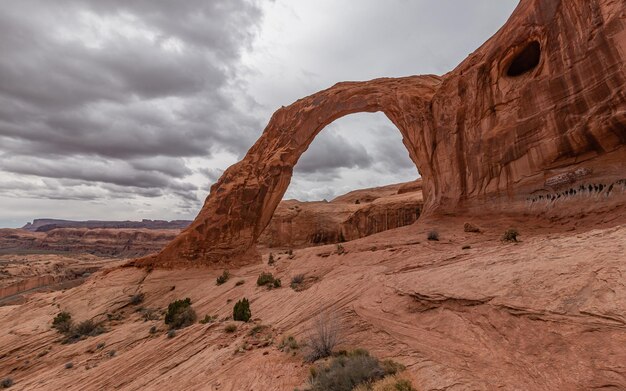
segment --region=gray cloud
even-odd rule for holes
[[[0,200],[13,210],[0,215],[0,221],[35,214],[75,215],[82,218],[110,218],[115,207],[119,218],[192,218],[211,185],[234,158],[241,158],[261,132],[273,110],[341,80],[362,80],[377,77],[448,71],[500,27],[516,0],[459,2],[455,0],[427,1],[421,0],[359,1],[358,7],[348,2],[293,0],[107,0],[9,0],[0,11]],[[388,137],[375,125],[362,122],[344,126],[339,133],[324,130],[299,161],[290,194],[302,199],[328,198],[354,188],[412,179],[414,168],[397,137]],[[56,204],[48,200],[76,201]],[[24,212],[14,211],[21,204]]]
[[[372,165],[373,159],[362,145],[350,143],[347,139],[336,133],[328,133],[317,137],[311,145],[308,150],[304,153],[295,167],[295,172],[304,174],[317,173],[326,173],[334,171],[341,168],[367,168]]]
[[[183,157],[208,156],[217,151],[226,150],[241,155],[262,127],[258,119],[233,104],[234,96],[246,94],[232,82],[237,76],[241,51],[250,45],[262,16],[259,4],[253,0],[194,0],[182,2],[146,0],[141,1],[15,0],[0,10],[0,134],[1,171],[57,180],[56,184],[37,182],[28,185],[13,183],[13,190],[23,190],[35,198],[43,194],[51,198],[88,199],[141,196],[151,198],[169,194],[187,206],[198,203],[197,186],[184,179],[193,173]],[[9,194],[11,182],[0,188],[0,194]]]

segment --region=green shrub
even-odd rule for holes
[[[518,242],[517,236],[518,238],[519,233],[516,229],[512,228],[506,230],[502,237],[502,241],[507,242]]]
[[[304,282],[306,277],[305,274],[295,274],[291,279],[290,287],[295,290],[298,291],[296,290],[300,289],[300,285]]]
[[[224,330],[228,333],[234,333],[237,329],[237,325],[233,324],[229,324],[225,326]]]
[[[207,314],[199,323],[202,324],[206,324],[214,322],[217,318],[217,315],[211,316]]]
[[[281,351],[288,352],[296,350],[298,350],[300,346],[296,339],[292,336],[288,336],[287,338],[283,338],[281,342],[278,347]]]
[[[66,339],[62,342],[67,343],[73,343],[81,340],[86,337],[95,336],[104,333],[104,329],[101,325],[97,324],[91,320],[86,320],[84,321],[72,326],[70,330],[64,333]]]
[[[428,233],[427,238],[430,241],[439,241],[439,235],[437,231],[433,230],[432,230]]]
[[[70,313],[64,311],[57,314],[53,320],[52,325],[58,332],[62,333],[66,333],[70,331],[73,325],[73,321],[72,321]]]
[[[249,302],[247,298],[243,298],[237,302],[234,306],[233,311],[233,319],[236,321],[241,321],[246,322],[250,320],[251,316],[251,312]]]
[[[139,293],[134,295],[133,295],[130,300],[130,304],[133,305],[137,305],[143,302],[145,297],[144,293]]]
[[[177,300],[169,304],[165,319],[165,324],[169,325],[170,329],[180,329],[189,326],[195,322],[197,318],[195,311],[191,307],[191,301],[189,297],[183,300]]]
[[[281,287],[282,284],[280,279],[277,278],[275,279],[274,280],[273,284],[272,284],[274,288],[278,288]]]
[[[173,329],[168,331],[167,336],[169,338],[174,338],[176,335],[176,330]]]
[[[260,286],[267,286],[265,285],[272,286],[274,283],[275,279],[271,273],[262,272],[259,276],[257,280],[257,285]]]
[[[157,331],[157,327],[153,325],[153,327],[152,325],[149,331],[150,334],[155,334]]]
[[[216,280],[216,284],[219,285],[221,285],[228,281],[230,277],[230,272],[229,274],[228,270],[224,270],[222,274],[223,275],[218,276]]]
[[[268,261],[268,265],[270,265],[270,266],[275,264],[275,259],[273,253],[270,253],[269,256]]]
[[[370,383],[396,373],[399,364],[393,365],[383,364],[377,359],[369,355],[367,351],[362,349],[358,349],[335,357],[327,364],[318,366],[313,368],[309,381],[311,385],[311,391],[324,391],[328,390],[341,391],[351,391],[356,387],[362,384]]]

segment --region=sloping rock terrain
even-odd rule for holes
[[[458,390],[626,390],[626,262],[626,217],[617,210],[608,214],[587,216],[583,219],[508,219],[496,215],[470,220],[482,233],[464,232],[465,217],[423,221],[345,243],[341,252],[333,245],[296,249],[292,256],[274,253],[275,265],[259,264],[230,269],[231,279],[218,287],[215,279],[223,270],[206,268],[166,269],[121,268],[94,273],[85,283],[71,290],[31,294],[24,304],[0,307],[0,377],[13,379],[15,390],[92,390],[105,389],[138,390],[170,389],[174,390],[285,391],[304,389],[309,370],[306,342],[320,313],[338,317],[341,327],[338,349],[365,348],[380,358],[391,358],[407,366],[407,373],[418,391]],[[72,344],[63,344],[61,336],[51,328],[52,318],[60,311],[69,311],[77,321],[91,319],[101,323],[107,332]],[[207,315],[217,316],[216,321],[184,328],[169,339],[162,313],[173,300],[189,297],[200,319]],[[252,321],[247,323],[231,321],[234,303],[245,296],[251,301]],[[270,272],[283,281],[283,287],[270,290],[255,285],[260,272]],[[292,334],[302,347],[294,353],[281,351],[280,340]],[[290,278],[303,273],[311,282],[307,289],[297,291],[289,287]],[[518,243],[502,243],[502,232],[515,225],[520,233]],[[266,325],[268,339],[259,344],[251,336],[258,325]],[[440,241],[426,240],[428,231],[437,229]],[[131,296],[144,293],[143,303],[131,305]],[[226,333],[225,326],[236,323],[237,331]],[[145,320],[147,308],[158,316]]]

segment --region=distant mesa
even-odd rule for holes
[[[144,219],[141,221],[101,221],[97,220],[79,221],[56,219],[45,219],[36,219],[31,223],[27,223],[22,229],[34,232],[47,232],[59,228],[76,228],[101,229],[105,228],[110,229],[183,229],[190,225],[191,221],[185,220],[171,220],[173,221]]]

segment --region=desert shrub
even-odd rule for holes
[[[12,379],[10,378],[4,378],[0,383],[0,387],[3,388],[10,388],[14,383]]]
[[[86,320],[75,325],[71,320],[71,317],[62,313],[58,315],[53,322],[53,327],[65,336],[63,343],[74,343],[86,337],[99,335],[105,331],[101,325],[97,324],[91,320]]]
[[[262,272],[259,276],[257,280],[257,285],[260,286],[271,286],[274,284],[275,280],[274,276],[270,273],[266,272]]]
[[[467,222],[465,223],[464,224],[464,232],[473,233],[478,233],[480,232],[480,228],[471,223]]]
[[[391,375],[383,378],[371,384],[362,384],[353,389],[353,391],[416,391],[409,380],[401,378],[395,375]]]
[[[159,320],[161,316],[156,310],[148,308],[145,308],[141,310],[144,321]]]
[[[267,325],[258,324],[260,325],[256,325],[249,331],[248,335],[253,336],[254,336],[260,333],[265,330],[269,329],[271,327]]]
[[[111,350],[108,352],[108,356],[110,357],[114,357],[116,355],[116,351],[115,350]]]
[[[268,261],[268,265],[270,265],[270,266],[275,264],[275,259],[273,253],[270,253],[269,256]]]
[[[190,298],[186,298],[183,300],[177,300],[169,304],[165,319],[165,324],[169,325],[170,329],[180,329],[189,326],[195,322],[197,318],[195,311],[191,307],[191,302]]]
[[[97,324],[91,320],[86,320],[79,323],[72,329],[73,333],[77,334],[81,336],[95,336],[100,334],[104,331],[101,326]]]
[[[338,342],[339,334],[339,324],[336,318],[328,315],[329,314],[323,314],[315,319],[312,333],[309,337],[308,344],[310,351],[307,357],[308,361],[313,362],[319,359],[332,355],[334,348]]]
[[[70,331],[73,325],[73,321],[72,321],[70,313],[64,311],[57,314],[53,320],[52,325],[58,332],[62,333],[66,333]]]
[[[217,318],[217,315],[211,316],[207,314],[199,323],[202,324],[206,324],[214,322]]]
[[[169,338],[174,338],[176,335],[176,330],[173,329],[168,331],[167,336]]]
[[[96,349],[100,350],[101,349],[105,347],[105,343],[103,342],[101,342],[96,345]]]
[[[219,285],[221,285],[228,281],[230,277],[230,272],[229,274],[228,270],[224,270],[222,274],[223,275],[218,276],[216,280],[216,284]]]
[[[291,279],[290,287],[295,290],[297,290],[299,287],[304,281],[306,276],[304,275],[306,274],[295,274]]]
[[[140,293],[133,295],[130,299],[130,304],[133,305],[137,305],[143,302],[145,297],[144,293]]]
[[[518,238],[519,233],[516,229],[512,228],[506,230],[502,237],[502,241],[507,242],[518,242],[517,236]]]
[[[247,298],[243,298],[236,303],[233,308],[233,319],[236,321],[241,321],[246,322],[250,320],[251,316],[250,304]]]
[[[274,288],[278,288],[281,287],[282,284],[280,279],[276,278],[275,280],[274,278],[274,281],[272,285]]]
[[[241,280],[237,281],[235,285],[238,286],[240,286],[244,284],[245,282],[245,280]]]
[[[341,244],[337,244],[337,254],[340,255],[344,254],[345,253],[345,249],[343,245]]]
[[[298,350],[300,346],[296,339],[292,336],[288,336],[288,337],[282,339],[282,340],[278,347],[281,351],[288,352],[296,350]]]
[[[429,241],[439,241],[439,235],[437,231],[433,230],[429,231],[427,238]]]
[[[74,368],[73,367],[73,363],[71,362],[69,362],[65,364],[65,368],[68,369]]]
[[[152,325],[149,331],[150,334],[155,334],[157,331],[157,327],[153,325],[153,327]]]
[[[311,391],[324,391],[328,390],[341,391],[351,391],[360,385],[370,383],[382,379],[386,376],[394,374],[397,372],[388,372],[378,359],[369,355],[367,351],[363,349],[358,349],[344,355],[340,355],[333,358],[328,364],[319,366],[312,370],[309,380],[311,387]]]
[[[228,333],[234,333],[237,329],[237,325],[235,324],[229,324],[225,326],[224,330]]]

